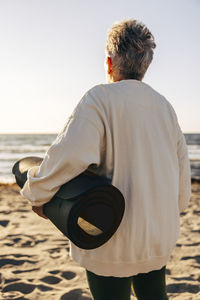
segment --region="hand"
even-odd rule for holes
[[[36,206],[32,206],[32,210],[39,216],[43,218],[48,219],[48,218],[43,212],[43,205],[38,207]]]

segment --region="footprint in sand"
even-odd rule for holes
[[[180,214],[181,216],[185,216],[188,212],[181,212]]]
[[[11,211],[9,210],[2,210],[0,211],[1,215],[7,215],[11,213]],[[1,199],[1,198],[0,197],[0,199]]]
[[[20,292],[24,294],[28,294],[30,293],[36,288],[43,292],[53,290],[53,288],[52,287],[41,284],[37,285],[24,283],[25,282],[19,282],[17,283],[8,284],[3,288],[2,292],[4,293],[13,292]],[[16,298],[19,299],[26,299],[24,298]]]
[[[37,288],[41,291],[45,292],[48,291],[53,290],[53,288],[50,288],[52,287],[46,285],[40,284],[41,285],[37,285]]]
[[[55,276],[46,276],[42,278],[41,277],[40,281],[50,284],[55,284],[59,283],[62,279],[59,278]]]
[[[200,210],[193,210],[193,213],[199,215],[200,215]]]
[[[171,274],[171,271],[170,270],[166,268],[166,274],[169,275]]]
[[[193,246],[199,246],[200,244],[199,242],[195,242],[195,243],[188,244],[184,244],[184,246],[190,246],[188,247]]]
[[[9,279],[5,279],[4,285],[5,284],[7,284],[13,282],[11,283],[21,280],[18,278],[11,278]]]
[[[72,278],[76,277],[76,273],[69,271],[64,271],[66,272],[62,272],[61,275],[64,279],[69,280],[74,279]]]
[[[24,282],[18,282],[20,283],[15,283],[9,284],[3,288],[2,292],[18,291],[24,294],[28,294],[32,292],[35,288],[36,286],[32,284],[22,283]]]
[[[32,260],[23,260],[25,259],[21,260],[17,260],[8,258],[2,258],[4,259],[0,259],[0,267],[7,265],[22,265],[26,262],[31,264],[35,264],[36,262]]]
[[[66,251],[69,252],[70,252],[70,247],[68,247],[70,246],[66,247]]]
[[[50,258],[56,259],[60,258],[61,254],[61,248],[57,247],[56,248],[52,248],[47,250],[49,254]]]
[[[29,212],[29,209],[17,209],[16,212],[22,213],[26,213]]]
[[[192,233],[200,233],[200,229],[196,229],[198,230],[191,230]]]
[[[193,259],[191,260],[196,260],[197,263],[200,264],[200,255],[195,255],[197,256],[186,256],[181,258],[181,260],[188,260]]]
[[[2,227],[6,227],[9,223],[11,221],[7,220],[0,220],[0,224]]]
[[[195,279],[194,278],[190,278],[192,277],[190,276],[186,277],[172,277],[172,279],[174,279],[176,281],[195,281]]]
[[[54,275],[58,274],[63,278],[67,280],[70,280],[76,277],[76,273],[75,273],[71,271],[67,271],[61,272],[58,270],[55,270],[47,272]]]
[[[29,257],[29,258],[33,257],[33,255],[21,254],[12,254],[12,256],[16,257],[14,258],[25,257]],[[34,256],[35,256],[35,255],[34,254]]]
[[[37,236],[37,240],[34,236],[28,235],[24,235],[18,234],[10,235],[12,234],[6,236],[8,237],[6,237],[9,241],[10,242],[4,244],[8,246],[21,247],[33,247],[38,244],[41,243],[43,243],[47,241],[47,240],[46,236],[45,238],[41,235],[42,236]]]
[[[75,289],[67,293],[65,293],[65,294],[61,296],[60,300],[73,300],[71,299],[76,300],[91,300],[91,297],[88,296],[83,294],[83,291],[80,289]]]
[[[40,270],[40,268],[35,268],[31,269],[21,270],[12,271],[13,274],[17,274],[31,272]]]
[[[9,300],[13,299],[18,300],[31,300],[23,296],[21,296],[21,293],[17,291],[10,291],[12,292],[7,292],[1,295],[4,297],[1,299]]]
[[[57,274],[61,272],[58,270],[52,270],[54,271],[49,271],[50,274]]]
[[[200,287],[199,286],[185,283],[180,283],[178,284],[168,284],[167,287],[167,292],[170,293],[184,293],[186,292],[194,294],[198,293],[200,291]]]

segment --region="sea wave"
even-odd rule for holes
[[[50,145],[52,144],[56,137],[56,134],[0,134],[0,183],[14,183],[15,180],[12,171],[13,164],[18,160],[24,157],[29,156],[38,156],[43,158]],[[188,152],[191,165],[192,176],[195,178],[200,177],[200,134],[185,134],[186,139],[188,147]]]
[[[34,145],[36,146],[30,145],[25,145],[16,147],[16,145],[0,145],[0,152],[5,153],[21,153],[26,152],[30,153],[35,152],[43,152],[47,151],[50,145],[43,146],[39,145]]]

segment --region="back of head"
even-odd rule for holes
[[[125,79],[131,79],[142,80],[153,58],[153,50],[156,46],[153,36],[149,30],[145,25],[138,21],[133,19],[125,20],[119,23],[113,25],[108,32],[106,47],[107,56],[111,57],[113,65],[113,70],[117,76],[120,80]]]

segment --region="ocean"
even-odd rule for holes
[[[0,183],[14,183],[15,179],[12,173],[12,167],[15,162],[20,159],[26,156],[37,156],[44,157],[45,153],[51,144],[55,139],[57,135],[55,134],[0,134]],[[189,156],[191,168],[192,179],[200,180],[200,134],[184,134],[186,139],[187,147],[188,145]]]
[[[14,183],[15,181],[14,175],[12,173],[12,167],[15,162],[20,159],[27,156],[37,156],[44,157],[45,153],[51,144],[55,139],[57,135],[55,134],[0,134],[0,183]]]

